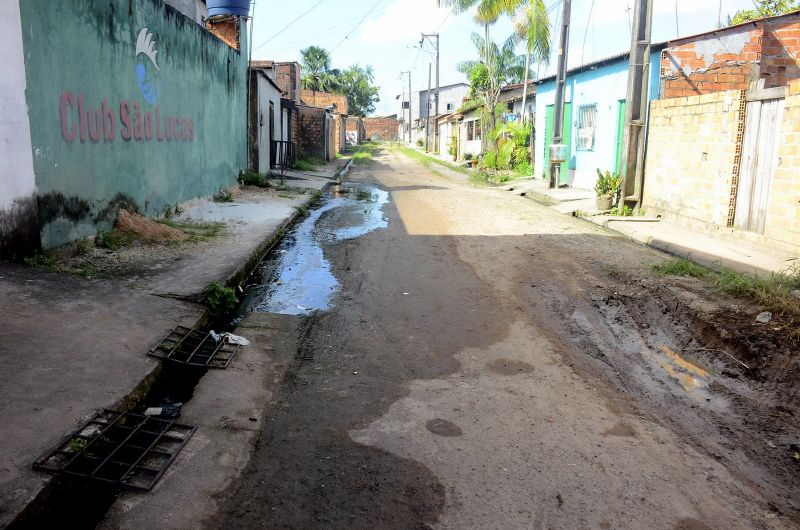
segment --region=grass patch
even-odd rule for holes
[[[29,266],[32,267],[47,271],[56,271],[59,269],[60,261],[59,257],[55,253],[44,251],[33,256],[24,258],[24,263]]]
[[[477,173],[468,170],[465,168],[426,154],[405,146],[399,145],[393,148],[398,150],[403,154],[422,163],[426,167],[430,168],[432,164],[436,164],[465,175],[470,175],[470,181],[476,184],[482,181],[473,181],[473,176]]]
[[[686,276],[698,278],[704,277],[711,272],[705,268],[685,259],[676,259],[656,264],[651,267],[654,272],[660,275]]]
[[[164,219],[157,222],[185,232],[189,236],[187,241],[194,242],[209,240],[215,237],[221,233],[225,226],[225,222],[206,222],[191,220],[178,221],[173,219]]]
[[[267,176],[263,174],[250,170],[241,170],[238,181],[243,185],[247,185],[268,188],[270,185]]]
[[[301,171],[313,171],[317,167],[306,160],[298,159],[293,166],[293,169]]]
[[[311,156],[304,155],[300,155],[297,160],[293,166],[293,169],[301,171],[313,171],[319,166],[325,165],[327,163],[325,161],[319,158]]]
[[[372,193],[365,188],[361,187],[356,187],[351,192],[351,196],[355,199],[359,201],[371,201],[372,197]]]
[[[365,164],[372,160],[372,153],[367,151],[358,151],[353,155],[353,159],[354,163],[359,164]]]
[[[115,251],[132,246],[137,240],[136,236],[129,232],[121,231],[113,227],[112,229],[99,232],[95,241],[98,246],[106,248],[112,251]]]
[[[685,259],[676,259],[657,264],[652,266],[653,271],[658,274],[691,277],[704,279],[719,290],[735,297],[747,299],[770,310],[774,313],[787,316],[793,319],[800,319],[800,299],[793,293],[800,289],[800,265],[795,265],[782,272],[775,273],[767,277],[725,269],[718,272],[705,268]]]

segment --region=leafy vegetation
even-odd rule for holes
[[[396,145],[392,147],[398,150],[403,154],[422,163],[425,167],[430,168],[434,164],[442,166],[454,171],[467,175],[473,175],[474,172],[470,172],[465,168],[459,166],[440,159],[436,157],[433,157],[414,149],[400,145]]]
[[[202,301],[210,307],[213,314],[223,314],[231,311],[235,308],[239,301],[235,295],[235,291],[231,288],[225,286],[218,282],[213,282],[208,284],[203,292]]]
[[[304,89],[340,94],[345,96],[348,104],[348,114],[356,116],[365,116],[375,111],[375,105],[379,100],[379,88],[374,85],[374,72],[371,66],[367,65],[363,67],[357,64],[351,66],[345,70],[333,69],[330,53],[326,49],[316,46],[311,46],[301,51],[302,63],[304,74],[301,81]]]
[[[620,189],[622,181],[621,176],[617,173],[611,172],[609,171],[601,172],[600,169],[596,169],[598,179],[595,185],[595,190],[597,197],[610,197],[615,198]]]
[[[728,18],[728,25],[734,25],[757,19],[779,15],[800,9],[800,2],[797,0],[754,0],[754,8],[737,11],[733,16]]]
[[[709,270],[694,263],[688,260],[682,258],[658,263],[652,266],[652,270],[658,274],[663,275],[686,276],[698,278],[702,278],[708,274]]]
[[[112,251],[116,251],[133,245],[136,240],[135,235],[130,232],[121,231],[113,227],[112,229],[108,230],[99,231],[95,240],[96,245],[102,247],[106,248]]]
[[[269,185],[268,177],[266,175],[253,171],[249,169],[245,169],[240,172],[238,180],[239,180],[240,184],[267,188],[271,185]]]

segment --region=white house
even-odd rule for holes
[[[425,90],[412,92],[410,96],[406,93],[397,96],[398,104],[398,116],[400,124],[399,137],[410,144],[416,143],[418,139],[425,140],[426,122],[426,117],[429,116],[432,127],[436,123],[434,95],[437,89],[433,88],[429,91]],[[458,110],[469,91],[469,85],[465,83],[459,83],[439,87],[439,115],[450,114]]]

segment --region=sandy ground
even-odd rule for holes
[[[259,440],[245,474],[229,494],[224,513],[210,525],[240,528],[784,528],[798,525],[798,464],[792,457],[799,439],[791,372],[795,361],[777,356],[781,369],[754,357],[748,345],[735,349],[732,337],[748,327],[760,309],[723,297],[696,281],[654,277],[646,268],[666,256],[576,219],[557,216],[525,199],[497,190],[477,189],[386,151],[350,175],[353,180],[376,184],[391,193],[384,210],[389,227],[324,247],[341,287],[333,309],[287,320],[297,326],[297,346],[285,375],[268,408]],[[773,341],[770,347],[779,351],[785,344]],[[743,360],[760,369],[742,369]]]

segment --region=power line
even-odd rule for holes
[[[326,0],[320,0],[306,11],[290,22],[275,34],[255,48],[253,51],[257,50],[273,40],[293,25],[311,12],[322,4]]]
[[[319,44],[321,37],[323,37],[336,34],[356,20],[358,18],[353,18],[328,28],[323,31],[312,33],[282,44],[280,48],[276,48],[274,52],[297,48],[307,43],[312,43]]]
[[[587,21],[586,27],[583,40],[581,58],[581,64],[585,64],[584,58],[585,50],[586,40],[591,22],[592,18],[594,3],[595,5],[595,0],[592,0],[588,16]]]
[[[349,38],[349,37],[367,18],[384,0],[378,0],[366,14],[359,21],[348,34],[344,35],[346,36],[330,50],[331,53],[340,46],[343,42]]]

